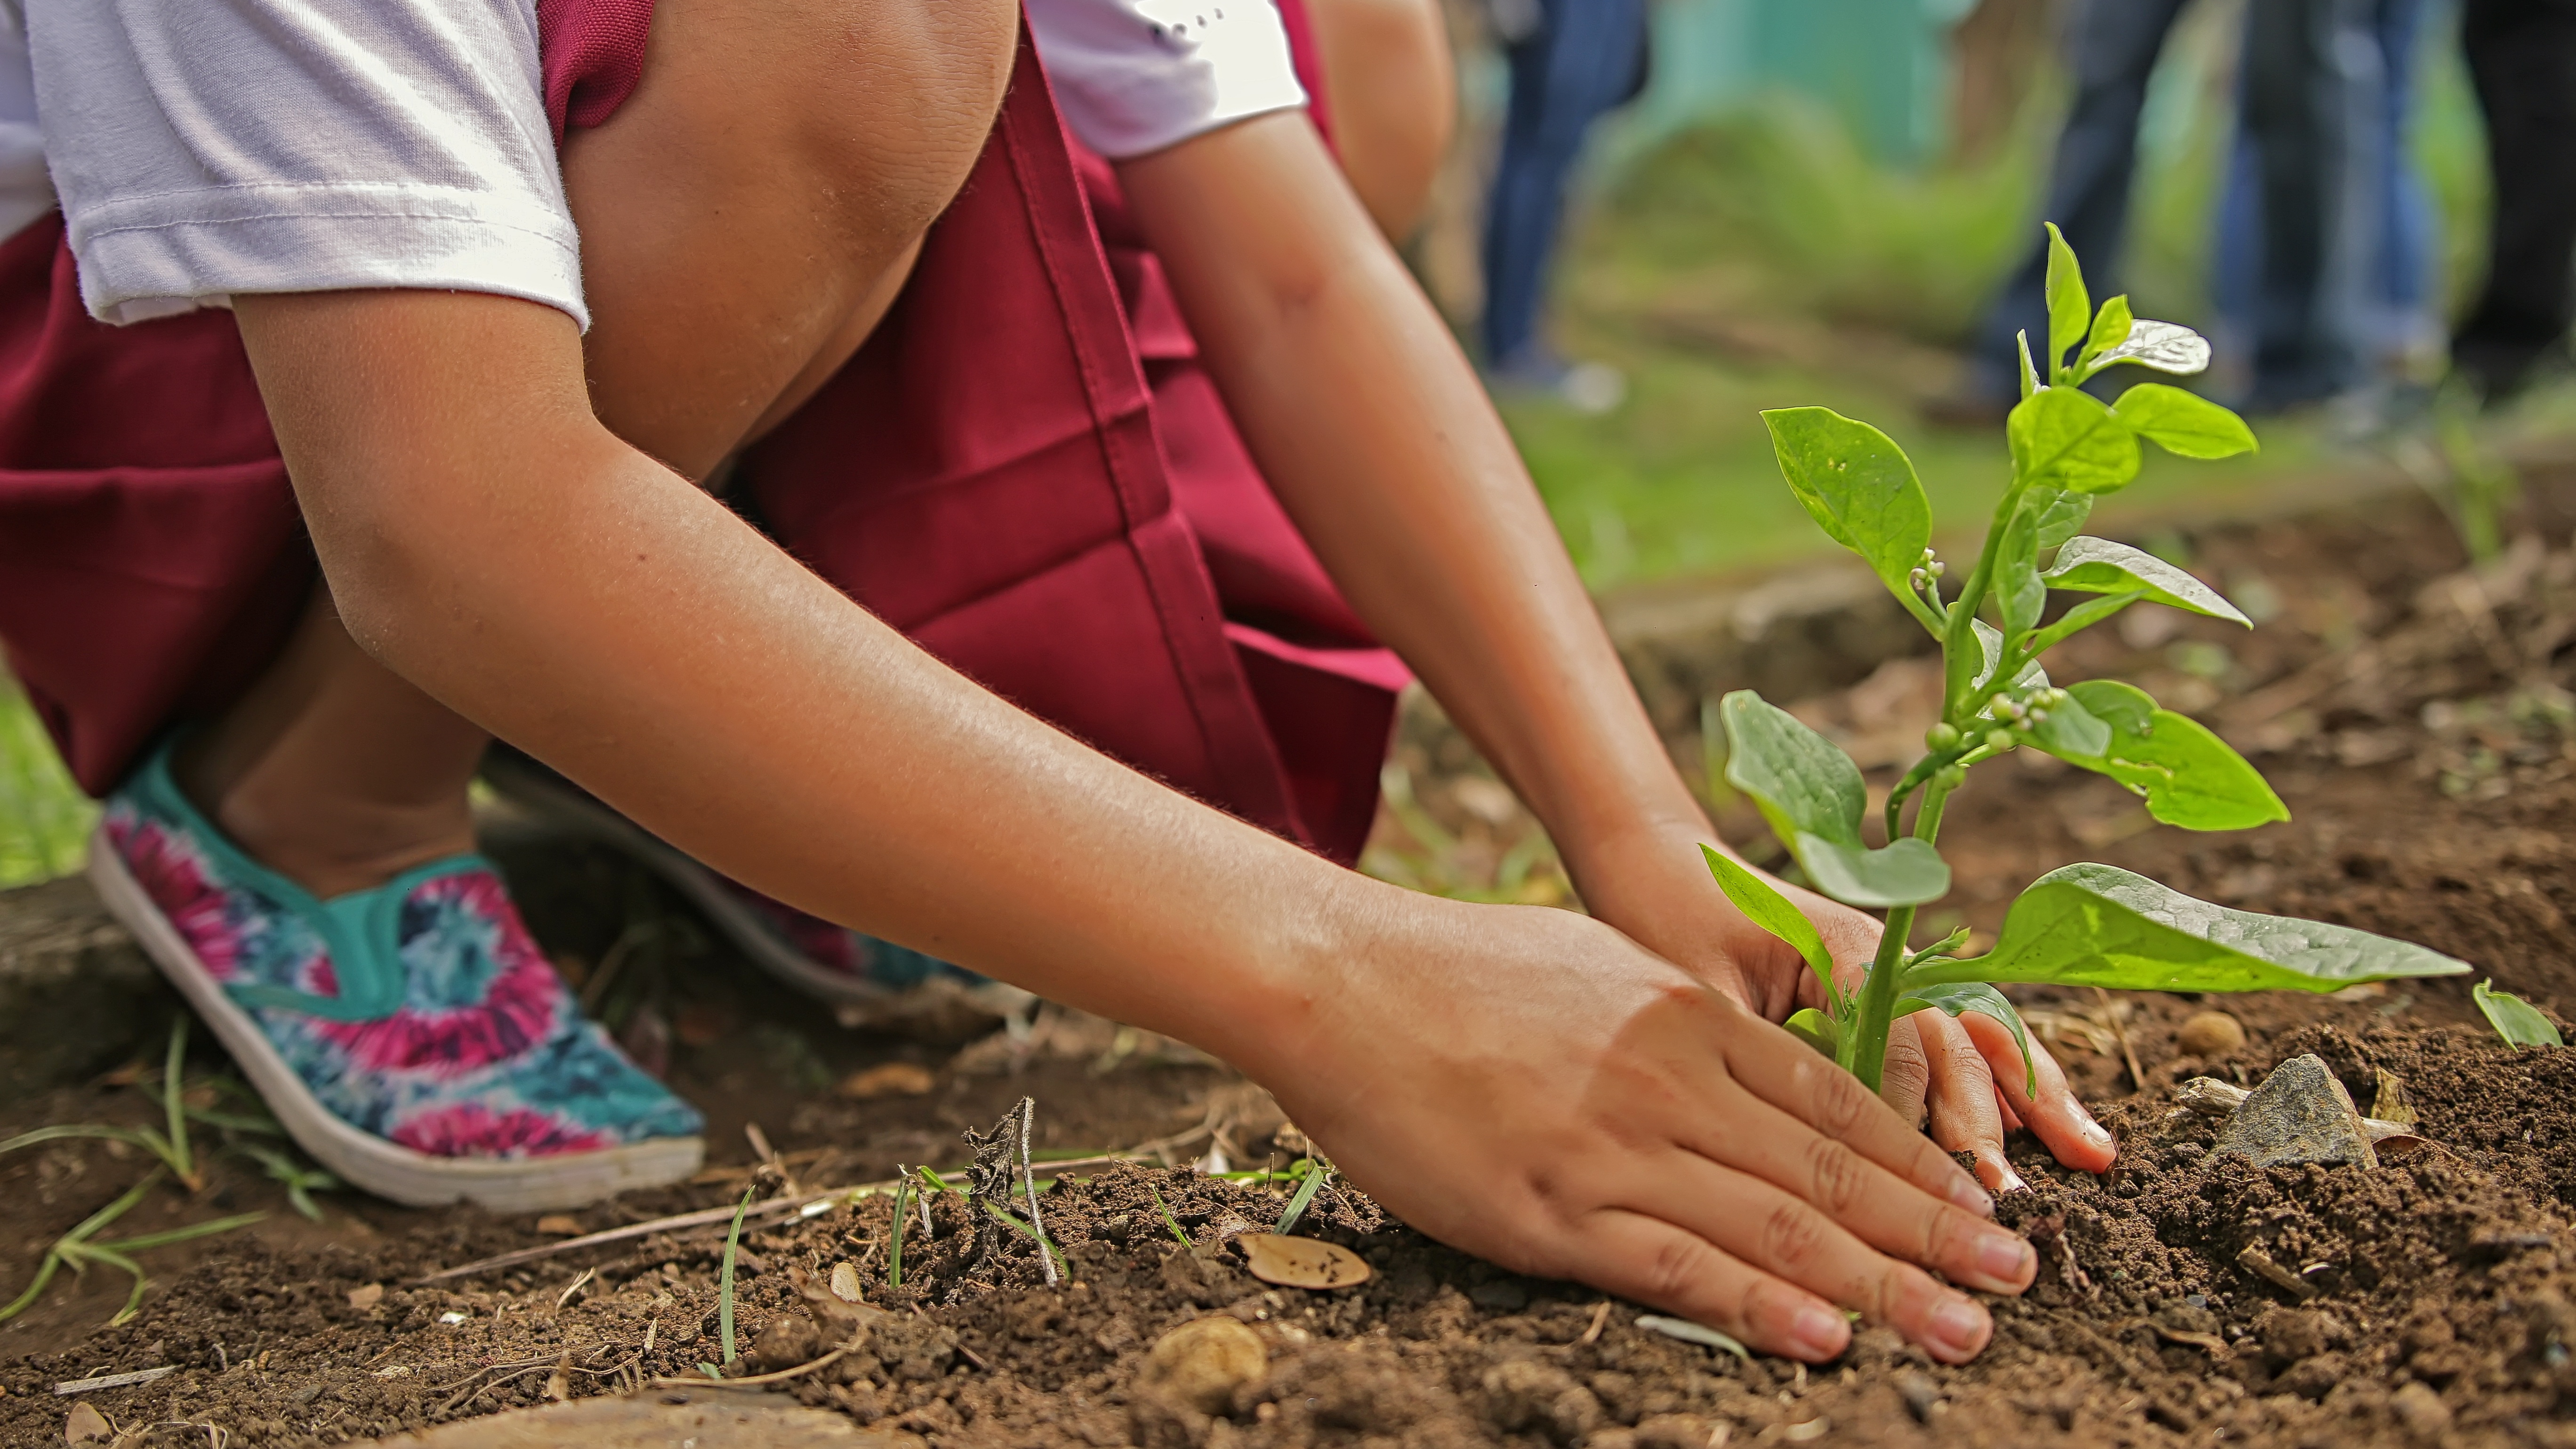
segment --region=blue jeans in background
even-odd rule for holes
[[[1648,40],[1646,0],[1542,0],[1543,22],[1534,34],[1509,47],[1510,97],[1498,167],[1490,193],[1483,256],[1486,295],[1482,326],[1487,364],[1499,370],[1523,363],[1544,349],[1537,336],[1538,318],[1561,225],[1567,183],[1593,122],[1637,94],[1644,79]]]
[[[2257,0],[2249,8],[2240,83],[2238,127],[2220,213],[2213,292],[2226,334],[2251,363],[2243,405],[2262,412],[2350,392],[2383,376],[2389,362],[2439,341],[2431,297],[2437,217],[2408,149],[2418,42],[2430,7],[2426,0]]]
[[[2141,114],[2156,58],[2188,0],[2077,0],[2068,18],[2068,61],[2076,93],[2052,163],[2042,219],[2056,222],[2083,264],[2095,298],[2113,296],[2129,211]],[[2027,330],[2036,362],[2045,351],[2048,323],[2044,292],[2047,250],[2044,235],[2038,235],[1986,314],[1968,358],[1967,392],[2003,404],[2019,397],[2016,335]]]

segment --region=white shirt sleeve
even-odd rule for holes
[[[38,120],[89,312],[107,322],[130,322],[227,301],[235,294],[388,287],[472,290],[520,297],[558,307],[586,326],[577,244],[543,102],[534,0],[24,0]]]
[[[1114,160],[1150,153],[1254,115],[1302,106],[1307,98],[1294,72],[1283,23],[1272,0],[1024,0],[1029,26],[1066,122],[1085,145]]]

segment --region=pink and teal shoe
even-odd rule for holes
[[[531,937],[488,861],[465,854],[414,868],[381,887],[324,900],[251,860],[203,817],[172,781],[166,745],[110,798],[90,849],[89,873],[106,903],[214,1031],[287,1130],[314,1159],[349,1182],[397,1202],[426,1206],[466,1199],[501,1212],[569,1207],[691,1176],[702,1163],[701,1115],[631,1063],[580,1008]]]
[[[814,917],[720,875],[641,828],[531,757],[497,743],[486,756],[481,777],[504,797],[550,826],[609,844],[645,865],[686,897],[746,956],[784,981],[837,1008],[843,1025],[894,1029],[952,1023],[962,1011],[980,1017],[1015,1018],[1036,1000],[1032,994],[922,953]]]

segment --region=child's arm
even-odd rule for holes
[[[534,752],[656,832],[744,882],[812,911],[988,971],[1053,998],[1201,1043],[1267,1083],[1359,1182],[1426,1231],[1525,1271],[1583,1278],[1810,1360],[1832,1356],[1849,1336],[1836,1302],[1861,1308],[1954,1361],[1975,1353],[1990,1332],[1983,1310],[1912,1263],[1980,1288],[2018,1291],[2036,1266],[2026,1244],[1977,1217],[1984,1199],[1963,1173],[1827,1062],[1602,925],[1568,912],[1446,903],[1367,880],[1168,790],[1059,734],[953,673],[829,587],[697,489],[612,436],[591,414],[574,324],[556,310],[485,294],[356,292],[236,298],[239,323],[335,600],[354,639],[463,715]]]
[[[1798,956],[1736,913],[1710,881],[1695,845],[1717,839],[1647,719],[1504,429],[1444,325],[1367,220],[1302,113],[1278,111],[1121,164],[1121,182],[1182,303],[1209,369],[1268,479],[1360,615],[1402,655],[1550,829],[1589,908],[1636,939],[1776,1019],[1794,1008],[1812,979]],[[1999,1187],[2004,1167],[1987,1063],[1954,1021],[1916,1017],[1944,1074],[1928,1086],[1955,1110],[1934,1112],[1947,1146],[1976,1150]],[[2049,1069],[2036,1103],[2021,1096],[2019,1059],[2006,1044],[2015,1107],[2067,1163],[2098,1171],[2111,1162],[2111,1143]],[[1814,896],[1803,897],[1842,962],[1864,963],[1875,948],[1876,922]],[[1911,1082],[1918,1105],[1926,1084],[1917,1054],[1890,1083]],[[1985,1109],[1961,1141],[1962,1102]]]

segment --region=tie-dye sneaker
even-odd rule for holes
[[[495,791],[548,826],[612,845],[663,878],[688,899],[746,956],[785,981],[836,1007],[843,1025],[955,1035],[961,1019],[1016,1018],[1036,1001],[1032,994],[914,950],[859,933],[798,910],[721,875],[651,834],[529,756],[497,743],[485,758],[481,776]]]
[[[403,1204],[432,1205],[467,1199],[501,1212],[567,1207],[691,1176],[703,1161],[700,1114],[632,1064],[580,1008],[529,934],[492,867],[478,856],[456,856],[409,870],[382,887],[323,900],[250,859],[197,811],[172,781],[166,745],[109,799],[90,851],[89,874],[108,905],[214,1031],[293,1138],[319,1162],[351,1183]]]

